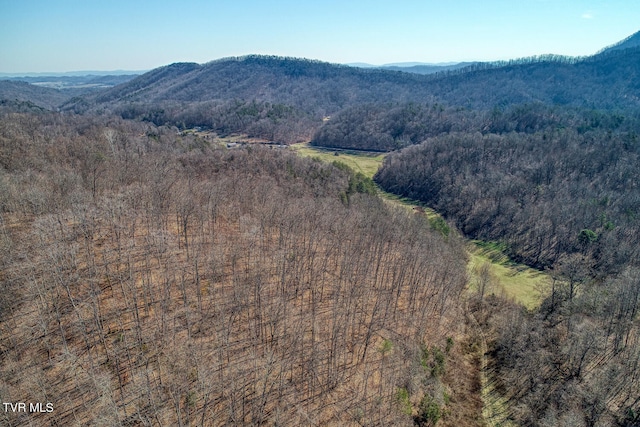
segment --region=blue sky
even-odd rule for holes
[[[245,0],[216,1],[120,0],[0,0],[0,73],[55,72],[82,70],[144,70],[180,61],[203,63],[217,58],[255,53],[309,58],[338,63],[364,62],[378,64],[410,61],[427,62],[449,62],[509,59],[540,54],[589,55],[640,30],[640,1],[634,0],[379,0],[267,1]]]

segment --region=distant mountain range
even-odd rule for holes
[[[70,98],[86,93],[85,91],[70,90],[64,91],[56,89],[38,86],[21,81],[4,80],[0,82],[0,101],[11,101],[24,102],[48,109],[55,109]]]
[[[459,69],[467,67],[471,65],[477,64],[477,62],[462,62],[458,63],[454,62],[442,63],[405,62],[404,62],[400,63],[394,63],[379,65],[375,65],[364,63],[353,63],[345,64],[354,67],[371,69],[373,68],[386,70],[410,72],[420,74],[432,74],[440,72]]]
[[[640,107],[640,32],[588,58],[545,56],[498,63],[424,64],[409,63],[385,65],[379,68],[366,68],[334,64],[313,60],[254,55],[220,59],[205,64],[177,63],[155,69],[140,75],[29,77],[30,85],[13,81],[0,81],[0,99],[27,101],[48,108],[60,107],[77,111],[118,111],[130,105],[164,107],[208,102],[251,101],[281,104],[316,117],[330,115],[352,105],[375,102],[437,102],[469,108],[483,108],[535,102],[596,108]]]
[[[386,65],[379,68],[386,70],[399,71],[421,74],[431,74],[462,69],[467,67],[480,64],[476,62],[460,62],[462,63],[442,64],[427,64],[405,65]]]
[[[111,76],[134,75],[143,74],[149,70],[140,70],[136,71],[130,70],[123,70],[99,71],[95,70],[89,71],[84,71],[56,72],[40,72],[10,73],[0,73],[0,79],[13,78],[19,78],[28,77],[32,78],[53,77],[75,77],[98,76]]]
[[[531,58],[500,64],[478,64],[430,75],[423,75],[380,69],[364,69],[299,59],[258,56],[222,59],[205,64],[181,63],[158,68],[112,88],[90,94],[84,100],[91,105],[111,106],[124,103],[198,102],[237,99],[262,101],[285,104],[310,112],[322,111],[331,114],[351,105],[369,102],[412,102],[435,101],[472,108],[490,108],[494,106],[533,102],[601,108],[612,108],[625,105],[640,106],[639,76],[640,66],[640,48],[622,50],[611,50],[589,58],[581,59],[558,57]]]
[[[19,81],[29,83],[38,86],[58,89],[105,88],[111,87],[126,82],[143,73],[124,74],[84,74],[66,73],[63,75],[48,75],[48,74],[24,76],[12,76],[2,77],[0,74],[0,79],[12,81]]]

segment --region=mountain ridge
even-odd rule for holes
[[[624,39],[599,51],[596,55],[604,53],[609,53],[616,50],[621,50],[633,48],[640,47],[640,30]]]
[[[447,72],[425,75],[382,69],[365,69],[306,59],[253,55],[237,58],[224,58],[203,64],[189,63],[176,63],[155,69],[128,82],[88,96],[87,101],[96,103],[201,102],[216,100],[240,99],[282,103],[310,111],[321,109],[330,114],[355,103],[389,101],[403,102],[436,100],[452,105],[460,105],[475,108],[490,108],[494,105],[537,101],[549,103],[587,106],[597,108],[615,108],[619,103],[637,106],[639,94],[632,77],[639,74],[640,48],[631,48],[623,51],[613,51],[584,59],[555,56],[545,56],[516,60],[501,64],[482,63]]]

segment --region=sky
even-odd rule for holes
[[[430,63],[505,60],[550,53],[574,56],[589,55],[640,30],[640,0],[325,0],[321,1],[289,0],[170,1],[164,0],[0,0],[0,73],[59,72],[86,70],[148,70],[175,62],[206,62],[223,57],[260,54],[309,58],[335,63],[368,63],[377,65],[404,62],[423,62]]]

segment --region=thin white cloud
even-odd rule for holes
[[[584,19],[594,19],[595,17],[594,13],[590,11],[586,11],[588,12],[583,13],[581,17]]]

